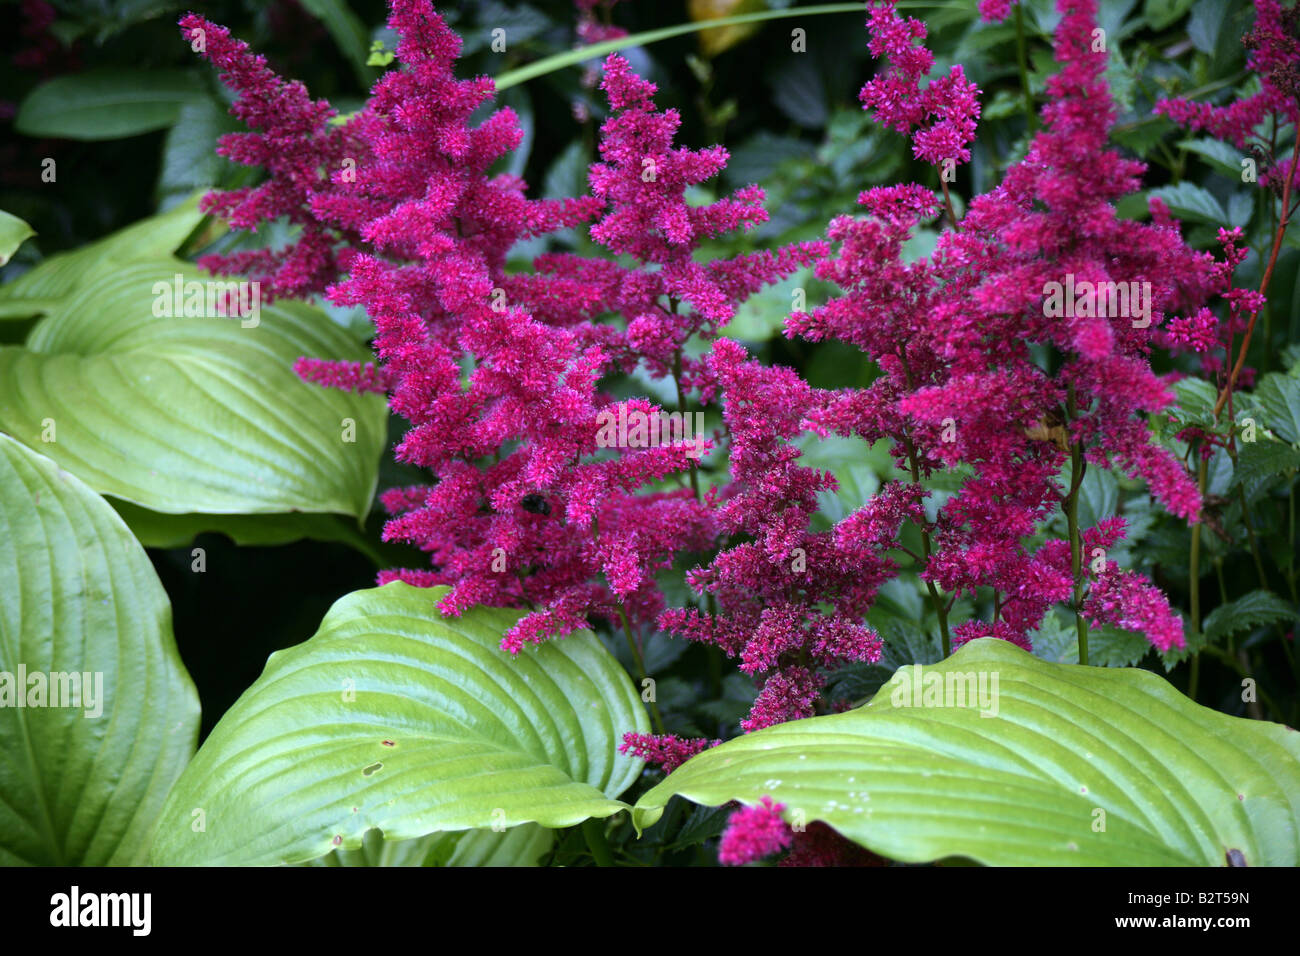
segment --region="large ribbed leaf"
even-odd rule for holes
[[[473,830],[435,833],[425,837],[401,841],[384,840],[378,830],[371,830],[364,836],[362,848],[353,850],[336,850],[324,857],[305,864],[309,866],[358,867],[526,867],[538,865],[545,854],[551,851],[555,841],[554,831],[534,824],[527,824],[498,832],[487,830]]]
[[[958,856],[993,865],[1224,865],[1230,851],[1239,851],[1247,865],[1296,865],[1300,860],[1300,734],[1280,725],[1231,717],[1192,703],[1161,678],[1147,671],[1058,664],[1042,661],[1002,640],[974,640],[939,665],[902,667],[868,704],[850,712],[784,723],[725,743],[686,762],[639,801],[634,815],[639,828],[654,823],[673,794],[709,806],[736,800],[752,805],[766,795],[786,805],[785,818],[792,823],[819,820],[883,856],[910,863]],[[945,695],[930,695],[939,679]],[[967,706],[957,706],[959,686]]]
[[[154,823],[171,786],[193,752],[198,732],[199,702],[173,641],[170,605],[146,554],[111,508],[80,481],[4,434],[0,434],[0,864],[79,865],[143,863]],[[74,672],[89,693],[79,689],[79,706],[70,706]]]
[[[386,422],[383,398],[323,389],[300,381],[291,368],[299,356],[360,360],[369,354],[318,309],[290,302],[262,305],[256,318],[155,315],[175,308],[176,299],[161,290],[180,286],[182,314],[188,301],[185,283],[208,280],[169,253],[199,221],[198,212],[188,207],[158,218],[152,231],[139,224],[65,257],[55,257],[0,291],[0,312],[43,316],[22,347],[0,347],[0,428],[47,455],[99,491],[163,513],[333,513],[364,517],[373,495]]]
[[[510,655],[498,648],[502,636],[519,614],[485,607],[445,620],[435,610],[444,589],[418,589],[398,582],[353,593],[335,603],[310,641],[272,655],[263,674],[222,718],[175,788],[163,814],[152,859],[159,864],[263,864],[304,862],[336,849],[359,850],[367,831],[377,827],[388,841],[403,841],[441,831],[511,827],[533,822],[552,829],[614,814],[627,806],[615,799],[637,776],[642,763],[616,753],[624,731],[648,731],[647,716],[629,677],[589,631]]]

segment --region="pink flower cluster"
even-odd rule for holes
[[[453,615],[478,604],[531,608],[502,641],[510,651],[586,626],[590,614],[628,622],[639,638],[664,605],[653,576],[682,551],[707,551],[715,542],[713,510],[688,488],[639,491],[696,468],[699,446],[681,441],[606,451],[596,443],[604,418],[628,412],[655,416],[661,409],[639,398],[621,404],[600,389],[603,376],[642,368],[653,378],[674,377],[679,396],[710,394],[706,364],[684,354],[689,338],[714,336],[746,297],[824,255],[825,245],[813,242],[699,264],[693,254],[702,242],[765,221],[761,190],[753,186],[703,206],[686,202],[686,190],[717,175],[728,158],[722,147],[695,151],[672,146],[680,116],[654,108],[654,86],[634,75],[620,56],[607,59],[603,87],[610,104],[588,196],[569,200],[530,200],[517,177],[487,175],[492,162],[518,145],[521,135],[513,112],[502,108],[473,128],[468,117],[493,95],[490,79],[456,80],[460,40],[422,0],[394,0],[389,26],[400,35],[396,68],[383,75],[364,109],[337,127],[327,106],[310,102],[300,84],[282,82],[223,29],[192,15],[181,21],[187,39],[202,30],[205,51],[241,95],[234,110],[257,131],[222,142],[226,155],[272,173],[262,185],[209,198],[208,206],[242,229],[283,215],[303,230],[289,250],[244,253],[203,263],[224,271],[251,271],[284,296],[324,290],[339,305],[363,305],[375,324],[378,367],[301,360],[299,374],[322,385],[388,392],[391,408],[413,425],[395,452],[399,460],[428,469],[434,484],[385,491],[381,499],[392,515],[384,539],[411,542],[429,554],[430,567],[381,573],[422,586],[450,584],[440,609]],[[506,254],[516,242],[595,220],[591,237],[632,264],[559,253],[541,255],[532,272],[506,272]]]
[[[884,73],[866,83],[860,92],[859,99],[878,121],[902,133],[912,133],[914,155],[917,159],[934,164],[968,162],[970,158],[969,144],[975,137],[980,110],[977,86],[967,80],[962,66],[954,65],[947,74],[921,86],[933,66],[933,54],[922,43],[927,33],[925,23],[915,19],[898,17],[894,0],[876,0],[871,6],[868,24],[870,34],[869,51],[876,57],[889,56],[889,66]]]
[[[649,765],[658,767],[665,773],[669,773],[692,757],[710,747],[720,744],[720,740],[709,741],[703,738],[687,739],[669,734],[664,735],[628,733],[618,748],[621,753],[633,755],[645,761]]]
[[[781,816],[785,804],[773,802],[770,796],[763,796],[758,804],[740,809],[731,815],[721,840],[719,850],[719,861],[724,865],[741,865],[759,860],[787,848],[791,841],[791,829]]]
[[[938,198],[920,186],[877,187],[859,197],[866,216],[833,219],[828,234],[838,253],[816,264],[816,275],[845,291],[824,305],[789,317],[787,333],[815,341],[835,339],[858,347],[883,373],[866,389],[815,391],[792,371],[750,362],[736,343],[717,342],[712,357],[730,441],[732,484],[718,512],[721,530],[747,538],[687,577],[694,588],[716,600],[717,612],[671,608],[659,618],[665,631],[719,646],[748,673],[767,675],[744,730],[812,715],[831,662],[877,660],[881,641],[864,622],[880,586],[899,571],[889,553],[904,550],[900,531],[908,523],[925,531],[926,553],[915,556],[940,616],[953,596],[992,592],[994,618],[961,622],[951,630],[951,646],[991,635],[1030,648],[1030,636],[1053,604],[1074,604],[1086,572],[1073,573],[1070,543],[1057,537],[1034,549],[1027,544],[1069,495],[1059,476],[1068,452],[1096,467],[1117,466],[1142,478],[1174,514],[1194,519],[1200,507],[1196,487],[1174,456],[1151,441],[1143,415],[1162,411],[1173,397],[1146,359],[1167,307],[1199,303],[1222,276],[1210,257],[1187,248],[1172,223],[1119,220],[1113,203],[1136,188],[1142,167],[1106,148],[1114,111],[1102,76],[1106,56],[1091,49],[1096,6],[1089,0],[1064,0],[1056,47],[1062,70],[1049,81],[1043,129],[994,192],[974,198],[959,230],[944,232],[932,257],[908,263],[902,249],[917,224],[938,212]],[[826,533],[808,531],[818,492],[835,490],[832,476],[800,465],[793,441],[808,430],[891,443],[897,465],[909,477],[887,482],[867,504]],[[1141,631],[1160,649],[1183,644],[1181,623],[1160,593],[1134,573],[1107,571],[1079,609],[1097,619]],[[1148,284],[1151,315],[1049,314],[1046,289],[1069,275],[1095,283]],[[909,46],[923,31],[894,16],[889,2],[872,7],[873,50],[897,57],[909,84],[929,62]],[[958,467],[971,474],[932,517],[925,511],[925,478]],[[863,98],[886,121],[915,122],[877,79]],[[1043,369],[1030,349],[1038,343],[1058,357],[1055,370]],[[970,116],[964,87],[948,87],[956,111]]]
[[[786,805],[774,802],[765,794],[757,804],[739,809],[731,814],[720,841],[719,862],[730,866],[744,865],[789,850],[777,865],[784,867],[853,867],[886,865],[883,859],[841,836],[828,825],[815,821],[797,830],[786,823],[781,815]]]

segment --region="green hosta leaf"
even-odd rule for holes
[[[527,649],[515,658],[498,648],[502,633],[519,617],[516,612],[482,607],[446,620],[434,608],[445,590],[418,589],[396,581],[381,588],[354,592],[336,603],[311,641],[272,655],[263,674],[223,717],[174,790],[163,813],[153,857],[158,864],[258,864],[299,862],[320,857],[337,847],[355,851],[370,828],[379,828],[387,840],[402,841],[442,832],[536,824],[553,829],[616,813],[627,806],[615,799],[636,778],[642,763],[616,753],[624,731],[648,732],[648,719],[629,678],[589,631]],[[195,833],[189,822],[194,809],[204,810],[207,830]]]
[[[553,848],[555,831],[533,824],[527,824],[500,832],[485,830],[437,833],[430,836],[397,842],[384,840],[376,830],[366,832],[361,849],[336,851],[304,865],[312,866],[459,867],[495,867],[510,866],[525,867],[538,865],[542,856]]]
[[[184,104],[203,95],[203,87],[197,72],[153,69],[146,70],[109,69],[55,77],[36,87],[21,103],[15,125],[18,131],[30,136],[90,140],[106,140],[131,136],[167,127],[176,121]]]
[[[29,318],[40,315],[58,306],[61,300],[72,295],[83,282],[86,272],[92,269],[107,269],[133,261],[167,257],[187,239],[203,219],[195,198],[188,203],[178,206],[164,214],[147,219],[124,228],[106,239],[48,259],[13,281],[0,286],[0,318]]]
[[[1300,734],[1280,725],[1231,717],[1196,705],[1152,672],[1046,663],[1004,641],[987,638],[970,642],[938,666],[902,668],[868,705],[846,713],[793,721],[737,738],[692,758],[639,800],[633,815],[639,828],[654,822],[673,794],[709,806],[735,800],[754,805],[766,794],[785,805],[786,820],[820,821],[883,856],[911,863],[957,856],[992,865],[1224,865],[1227,851],[1238,850],[1249,865],[1295,866],[1300,860]],[[935,706],[896,706],[915,680],[984,689],[986,700],[958,707],[955,695]]]
[[[215,151],[220,136],[241,129],[239,122],[229,115],[223,104],[211,97],[202,97],[182,105],[177,122],[166,135],[157,190],[165,197],[185,197],[196,189],[220,185],[224,176],[237,167]]]
[[[375,487],[386,419],[383,397],[326,390],[300,381],[291,367],[300,356],[365,360],[370,354],[319,310],[292,301],[260,306],[260,316],[159,317],[159,302],[173,310],[175,284],[209,281],[185,262],[156,253],[157,240],[134,227],[71,255],[52,259],[0,291],[0,304],[43,313],[24,347],[0,347],[0,428],[48,455],[99,491],[162,513],[255,513],[302,512],[366,516]],[[160,218],[159,227],[173,242],[193,229],[197,213],[183,210]]]
[[[1231,634],[1235,634],[1278,621],[1296,621],[1300,616],[1292,605],[1270,592],[1258,589],[1217,608],[1207,616],[1203,626],[1206,641],[1214,641]]]
[[[0,433],[0,795],[0,865],[126,865],[143,863],[154,824],[169,789],[194,751],[200,704],[173,641],[170,604],[144,551],[108,505],[75,477],[7,436]],[[64,696],[74,673],[90,693],[78,692],[80,706],[66,706]],[[43,707],[30,695],[44,682]],[[28,674],[25,683],[17,682],[20,667]],[[61,706],[51,706],[58,687]],[[16,707],[19,693],[27,707]]]
[[[10,259],[15,251],[29,238],[35,235],[35,231],[24,220],[0,209],[0,266],[5,265]]]

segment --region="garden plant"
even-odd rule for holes
[[[1296,501],[1300,475],[1300,13],[1278,0],[893,0],[805,6],[777,2],[325,3],[44,3],[8,3],[0,236],[0,863],[48,865],[796,866],[985,865],[1297,866],[1300,857],[1300,652]]]

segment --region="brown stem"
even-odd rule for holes
[[[1269,260],[1261,281],[1259,294],[1264,295],[1267,291],[1290,219],[1290,198],[1297,167],[1300,162],[1300,128],[1298,128],[1296,142],[1292,156],[1292,163],[1284,183],[1280,216]],[[1217,419],[1233,388],[1236,380],[1244,364],[1259,311],[1252,312],[1236,361],[1229,375],[1223,391],[1219,396],[1214,409],[1214,417]]]
[[[954,208],[952,204],[947,182],[943,177],[941,172],[941,186],[944,197],[947,214],[954,231],[960,231],[960,227],[958,223]]]

